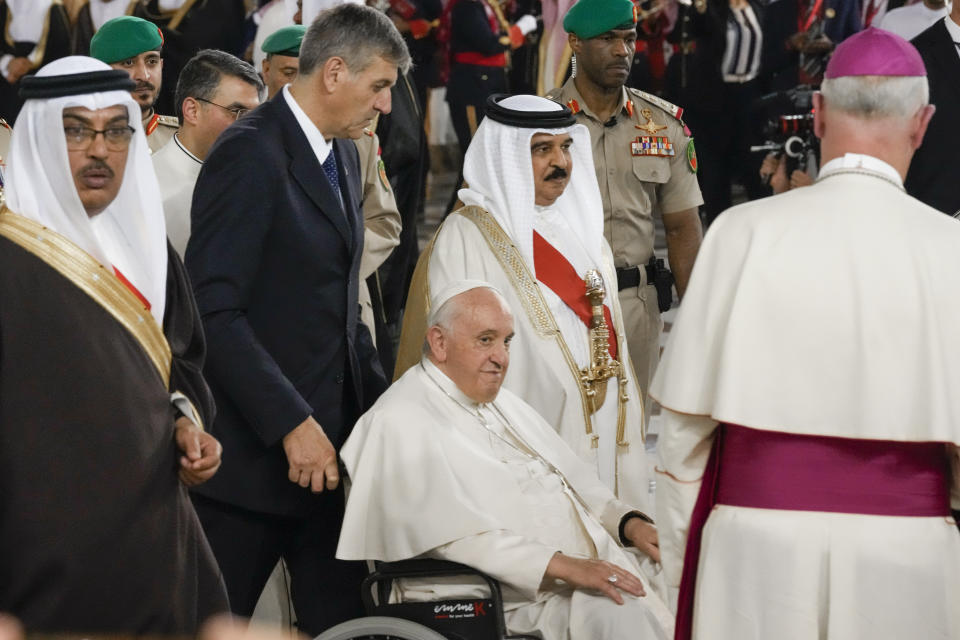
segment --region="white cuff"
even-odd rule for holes
[[[172,393],[170,397],[171,404],[181,412],[184,416],[193,421],[196,426],[204,431],[204,424],[198,412],[191,401],[182,393],[178,391]]]
[[[529,14],[523,16],[516,21],[515,25],[520,29],[521,33],[525,36],[537,29],[537,22],[536,18]]]

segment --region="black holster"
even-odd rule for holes
[[[671,271],[666,267],[663,259],[654,257],[645,265],[647,273],[647,282],[654,285],[657,293],[658,306],[660,313],[664,313],[671,308],[673,300],[673,287],[675,280]]]

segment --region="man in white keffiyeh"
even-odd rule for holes
[[[213,416],[212,398],[200,372],[205,349],[198,315],[183,267],[166,240],[160,196],[128,75],[91,58],[76,56],[55,61],[22,82],[25,104],[13,136],[6,187],[6,206],[0,214],[0,447],[0,512],[13,516],[0,518],[0,608],[21,618],[29,632],[57,632],[193,634],[204,616],[226,609],[226,596],[216,565],[183,486],[203,483],[220,465],[220,444],[202,428]]]
[[[396,375],[417,362],[431,295],[456,279],[484,279],[502,290],[515,313],[517,337],[513,344],[513,361],[504,386],[533,406],[581,458],[593,465],[602,481],[622,499],[643,510],[649,507],[647,470],[642,429],[643,406],[630,368],[609,248],[603,236],[602,204],[594,172],[589,135],[565,107],[536,96],[520,95],[488,102],[487,114],[465,155],[464,177],[468,186],[459,193],[466,206],[447,218],[430,247],[424,252],[410,292]],[[584,277],[591,269],[597,271],[604,285],[604,313],[609,332],[608,358],[621,364],[621,371],[596,390],[603,404],[599,407],[581,381],[581,372],[596,360]]]
[[[70,95],[26,102],[12,140],[5,195],[7,206],[13,211],[65,236],[103,264],[121,271],[150,303],[152,315],[159,324],[163,319],[167,266],[166,232],[159,189],[142,132],[139,107],[128,93],[114,90]],[[86,121],[94,117],[105,126],[119,129],[132,128],[128,146],[114,150],[108,139],[98,137],[82,152],[72,151],[56,133],[65,128],[83,127]],[[38,78],[107,70],[109,66],[87,58],[75,56],[51,63],[37,74]]]

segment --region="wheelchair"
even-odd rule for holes
[[[367,616],[340,624],[317,636],[314,640],[538,640],[535,636],[521,635],[507,635],[500,586],[496,580],[468,566],[446,561],[427,559],[415,559],[389,563],[378,563],[374,571],[364,579],[361,594]],[[476,576],[483,580],[489,590],[488,598],[470,598],[416,602],[389,603],[389,595],[394,581],[404,578],[431,578],[452,576]]]

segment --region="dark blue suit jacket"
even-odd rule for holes
[[[222,467],[215,477],[197,490],[202,495],[262,513],[303,516],[316,509],[318,497],[288,480],[288,465],[281,439],[312,414],[337,448],[342,444],[360,413],[373,402],[386,385],[367,329],[359,322],[358,273],[363,243],[359,157],[352,142],[335,140],[345,212],[282,93],[227,129],[214,145],[198,177],[192,204],[192,231],[185,258],[208,340],[206,374],[219,409],[211,430],[224,446]]]

